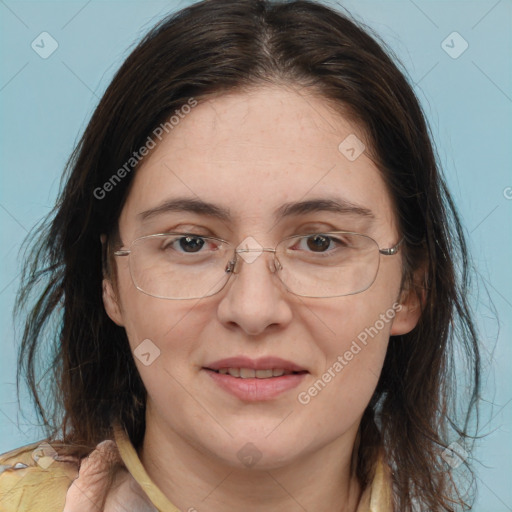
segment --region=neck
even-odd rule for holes
[[[241,510],[248,512],[260,512],[264,510],[279,510],[283,512],[293,512],[311,510],[318,512],[355,512],[361,496],[361,488],[351,464],[352,454],[357,426],[348,434],[349,438],[338,439],[311,454],[299,456],[291,463],[269,469],[243,468],[235,467],[212,455],[208,455],[192,446],[189,441],[170,429],[163,429],[156,421],[146,422],[146,432],[139,454],[142,463],[152,480],[177,508],[192,512],[233,512]]]

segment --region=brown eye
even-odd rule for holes
[[[308,248],[315,252],[322,252],[329,248],[331,242],[330,238],[323,235],[315,235],[307,238],[307,244]]]
[[[200,251],[203,246],[205,242],[203,238],[197,237],[188,236],[179,238],[179,244],[180,248],[187,252],[192,253]]]

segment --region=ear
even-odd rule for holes
[[[416,287],[408,285],[403,288],[398,301],[399,305],[396,309],[396,314],[392,326],[390,334],[393,335],[399,335],[406,334],[414,329],[420,319],[425,301],[426,294],[424,287],[416,286]]]
[[[111,320],[118,325],[123,327],[123,320],[119,304],[110,279],[104,278],[102,282],[102,286],[103,290],[102,294],[104,306],[107,313]]]

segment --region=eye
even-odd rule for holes
[[[305,250],[319,253],[326,252],[330,249],[346,245],[341,239],[332,237],[325,234],[318,233],[316,234],[305,236],[299,239],[298,245],[300,250]]]
[[[163,241],[161,248],[163,251],[172,250],[179,252],[191,254],[202,252],[203,247],[209,243],[207,237],[204,237],[192,234],[184,234],[183,236],[177,235],[170,236]],[[209,242],[213,246],[213,241]]]

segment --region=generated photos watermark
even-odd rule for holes
[[[453,442],[446,448],[445,448],[441,454],[441,456],[446,463],[453,469],[455,469],[465,462],[469,455],[465,448],[457,442]]]
[[[400,303],[394,303],[385,313],[381,313],[378,320],[371,326],[366,328],[360,332],[356,339],[353,340],[349,349],[345,351],[343,355],[338,355],[334,363],[305,391],[300,392],[297,397],[298,402],[303,405],[307,405],[316,396],[334,379],[367,344],[369,340],[374,338],[389,322],[395,318],[397,312],[401,311],[403,307]]]
[[[99,200],[104,199],[108,193],[112,191],[141,161],[145,157],[156,147],[157,143],[155,139],[161,141],[164,135],[170,133],[192,110],[198,103],[192,96],[180,109],[175,110],[175,113],[164,123],[162,123],[153,130],[151,135],[148,136],[146,142],[138,150],[133,152],[131,157],[100,187],[96,187],[93,192],[94,197]]]

